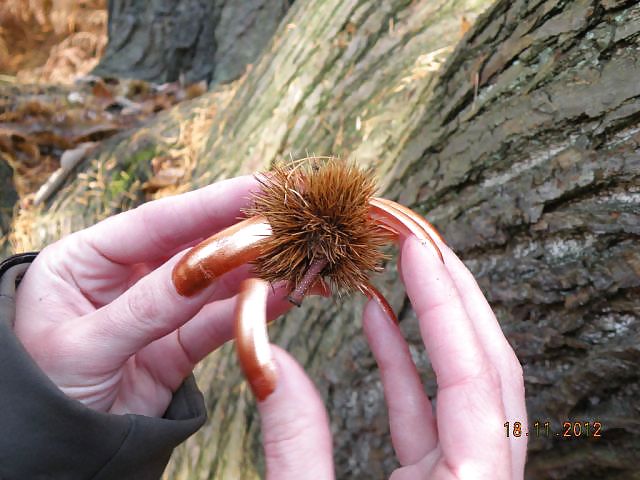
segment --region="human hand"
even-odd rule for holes
[[[434,413],[399,327],[371,299],[366,305],[364,315],[365,333],[380,369],[389,415],[391,438],[401,467],[392,473],[391,480],[418,479],[523,479],[527,442],[525,437],[506,437],[503,425],[507,420],[527,423],[522,370],[491,309],[470,272],[447,246],[439,244],[444,257],[444,265],[428,247],[410,238],[403,245],[401,259],[401,274],[419,321],[422,337],[437,378],[437,406]],[[266,400],[258,404],[261,416],[268,478],[289,479],[334,479],[331,440],[326,413],[319,395],[311,382],[294,360],[284,351],[274,347],[274,357],[279,370],[277,388]]]
[[[107,219],[91,227],[68,236],[44,249],[28,270],[17,291],[15,333],[38,365],[59,388],[69,396],[98,411],[121,414],[130,413],[161,417],[169,405],[172,395],[199,360],[233,336],[233,316],[238,288],[242,280],[250,276],[250,267],[246,266],[229,272],[197,295],[185,297],[178,294],[171,280],[171,270],[183,251],[211,234],[236,222],[242,208],[248,203],[249,191],[259,188],[255,178],[247,176],[225,181],[185,194],[156,201]],[[283,285],[270,292],[267,317],[275,318],[291,307],[285,299],[286,290]]]

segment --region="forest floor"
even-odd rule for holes
[[[21,242],[15,236],[30,229],[28,212],[51,198],[70,175],[78,175],[75,167],[106,139],[122,130],[136,127],[162,111],[184,100],[192,99],[208,91],[206,82],[183,86],[178,82],[159,85],[133,79],[101,78],[91,75],[107,46],[107,0],[4,0],[0,5],[0,156],[13,170],[13,185],[19,199],[13,210],[11,229],[0,240],[0,247],[7,241],[15,246]],[[151,199],[170,194],[193,167],[179,157],[153,159],[152,164],[154,175],[142,187]]]
[[[45,202],[53,195],[68,176],[76,174],[75,167],[102,141],[122,130],[136,127],[176,103],[196,97],[208,91],[206,82],[183,86],[179,82],[159,85],[133,79],[95,77],[90,73],[98,63],[107,45],[107,0],[4,0],[0,5],[0,157],[13,169],[13,184],[19,200],[14,209],[13,219],[30,217],[19,213]],[[188,167],[178,158],[155,159],[152,166],[155,175],[142,187],[155,197],[172,190],[188,172]],[[21,225],[19,230],[24,230],[28,225]]]

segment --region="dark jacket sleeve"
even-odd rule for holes
[[[138,415],[115,415],[97,412],[68,397],[58,389],[38,367],[13,333],[15,310],[14,296],[16,284],[36,254],[22,254],[0,263],[0,480],[42,479],[156,479],[160,477],[174,448],[197,430],[205,422],[206,414],[203,397],[196,385],[193,377],[188,378],[176,392],[163,418],[154,418]]]

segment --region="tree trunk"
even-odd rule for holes
[[[246,65],[256,61],[265,44],[269,41],[289,6],[289,0],[245,0],[241,2],[230,0],[156,0],[151,2],[138,0],[109,0],[108,45],[105,53],[94,73],[101,76],[132,77],[161,83],[175,81],[181,78],[188,82],[206,80],[215,83],[225,83],[238,77],[244,72]]]
[[[631,1],[498,1],[475,22],[453,53],[463,15],[472,20],[485,7],[483,1],[296,1],[258,64],[241,81],[161,117],[129,138],[122,136],[107,143],[101,155],[85,164],[88,173],[66,187],[37,223],[40,244],[142,200],[131,180],[146,176],[149,158],[179,149],[198,160],[193,186],[267,167],[273,160],[310,153],[339,154],[376,167],[384,195],[426,214],[475,274],[524,367],[530,421],[550,422],[553,433],[562,433],[562,421],[602,422],[602,439],[529,435],[528,478],[638,478],[636,463],[640,455],[639,415],[640,363],[640,253],[636,247],[640,230],[640,81],[640,6]],[[319,387],[331,416],[338,478],[385,478],[396,465],[390,443],[379,376],[361,332],[362,302],[356,298],[340,303],[314,298],[272,327],[271,338],[297,357]],[[232,347],[224,347],[196,369],[211,414],[208,424],[176,452],[165,478],[256,478],[263,469],[255,404],[241,379]],[[423,349],[414,315],[398,281],[394,261],[375,281],[393,305],[430,394],[435,394],[435,379]]]

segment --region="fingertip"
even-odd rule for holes
[[[398,327],[385,313],[376,300],[372,298],[366,304],[363,313],[363,329],[369,345],[378,362],[380,359],[380,351],[384,350],[385,341],[395,336],[395,331]]]
[[[366,283],[361,286],[362,292],[370,299],[374,300],[377,305],[380,309],[382,314],[393,324],[398,324],[398,320],[392,308],[382,293],[375,288],[372,284]]]
[[[319,392],[315,385],[295,358],[277,345],[271,344],[271,351],[277,378],[274,390],[263,400],[257,404],[263,419],[263,427],[268,427],[271,440],[282,438],[290,438],[291,434],[295,432],[302,434],[307,433],[312,434],[316,428],[321,438],[326,439],[322,436],[329,433],[324,431],[324,427],[328,427],[328,416]],[[272,430],[275,424],[279,426],[276,430]],[[300,428],[301,423],[305,428]]]
[[[400,279],[403,284],[405,283],[404,276],[402,266],[402,253],[404,246],[404,241],[402,241],[399,245],[397,262],[397,266]]]
[[[383,307],[375,297],[369,299],[365,305],[363,313],[363,326],[365,330],[380,329],[386,330],[390,327],[396,327],[398,323],[396,318],[392,311],[390,316],[389,311]]]
[[[270,344],[272,358],[278,380],[272,394],[261,403],[265,405],[268,399],[271,406],[272,404],[285,401],[289,402],[296,397],[308,401],[313,401],[322,405],[319,393],[311,380],[297,361],[286,351],[274,344]],[[268,404],[265,408],[269,408]],[[322,409],[324,413],[324,407]]]
[[[246,174],[227,179],[213,184],[211,185],[223,184],[250,188],[253,187],[257,187],[260,185],[258,179],[256,178],[256,174]]]
[[[432,244],[426,241],[420,240],[414,237],[409,237],[404,240],[402,244],[400,260],[404,272],[413,265],[415,265],[417,261],[421,263],[427,262],[430,263],[442,263],[440,254]]]
[[[313,383],[295,359],[285,351],[275,345],[271,345],[273,358],[277,368],[277,384],[272,394],[258,404],[261,421],[267,468],[267,478],[292,479],[318,478],[323,479],[333,478],[332,445],[328,416],[319,393]]]
[[[449,275],[446,267],[432,247],[422,242],[415,238],[411,237],[406,239],[403,245],[402,256],[402,268],[404,281],[408,295],[414,307],[417,305],[424,303],[425,298],[430,295],[433,288],[438,288],[442,283],[446,284],[450,283],[447,279]]]

